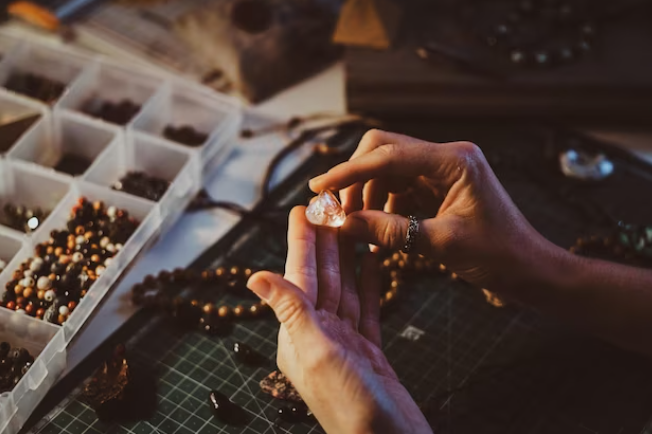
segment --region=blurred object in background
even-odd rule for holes
[[[652,108],[652,2],[648,0],[501,0],[402,0],[401,5],[405,16],[401,40],[396,49],[383,51],[355,48],[348,49],[346,55],[348,101],[350,110],[377,116],[439,116],[472,118],[522,118],[568,122],[603,121],[649,124]]]
[[[218,78],[223,73],[237,92],[252,102],[258,102],[299,81],[323,69],[340,56],[340,50],[330,42],[340,4],[340,0],[221,0],[208,7],[196,10],[180,18],[174,26],[179,35],[199,58],[214,69]]]
[[[398,31],[402,15],[400,7],[393,0],[347,0],[342,8],[333,39],[333,42],[345,45],[358,46],[379,49],[388,49],[392,44]]]
[[[252,102],[259,102],[325,68],[340,56],[342,50],[331,42],[342,0],[118,0],[98,6],[79,26],[79,31],[133,55],[145,57],[158,65],[193,78],[219,91],[238,94]]]
[[[104,0],[34,0],[32,1],[3,1],[2,5],[8,15],[22,20],[43,29],[51,31],[58,31],[62,25],[65,25],[78,18],[83,14],[88,12]]]

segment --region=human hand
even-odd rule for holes
[[[372,129],[366,133],[350,160],[335,167],[310,182],[310,187],[315,193],[326,189],[339,190],[343,206],[348,215],[341,232],[350,236],[377,246],[398,250],[404,246],[409,221],[400,215],[409,215],[415,205],[430,218],[420,221],[420,229],[413,250],[442,263],[468,281],[493,291],[505,292],[536,280],[547,269],[540,264],[546,261],[556,262],[561,250],[543,238],[524,218],[498,180],[478,147],[472,143],[462,142],[440,144],[427,142],[406,136]]]
[[[289,378],[326,432],[339,434],[388,433],[431,433],[430,427],[407,391],[401,384],[380,348],[379,303],[380,292],[375,259],[371,253],[363,261],[360,284],[356,285],[354,246],[344,239],[338,241],[338,231],[332,228],[314,227],[305,219],[305,207],[296,207],[290,215],[285,279],[270,272],[259,272],[250,278],[247,286],[272,308],[281,324],[279,331],[277,361],[280,370]]]

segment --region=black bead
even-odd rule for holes
[[[6,358],[11,348],[11,346],[8,342],[4,341],[2,342],[0,342],[0,358],[2,358],[2,359]]]
[[[233,346],[233,351],[235,355],[236,360],[246,365],[251,366],[260,366],[264,364],[267,360],[264,356],[257,352],[249,346],[243,343],[239,342],[235,342]]]
[[[295,423],[306,422],[311,419],[307,406],[300,404],[295,404],[286,407],[282,407],[278,409],[278,415],[281,420],[288,423]]]
[[[223,394],[214,390],[209,393],[209,402],[216,418],[222,422],[231,425],[238,426],[247,424],[249,418],[246,412],[236,404],[231,401]]]

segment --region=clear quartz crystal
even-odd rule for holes
[[[329,191],[326,190],[321,192],[318,196],[312,199],[305,212],[307,220],[311,223],[315,225],[333,227],[341,227],[344,223],[346,216],[337,198]]]

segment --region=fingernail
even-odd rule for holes
[[[314,178],[312,178],[309,182],[309,186],[311,187],[318,183],[325,178],[325,173]]]
[[[252,276],[247,283],[247,287],[255,293],[258,297],[267,302],[269,299],[271,291],[271,286],[268,280],[263,278],[259,278]]]

